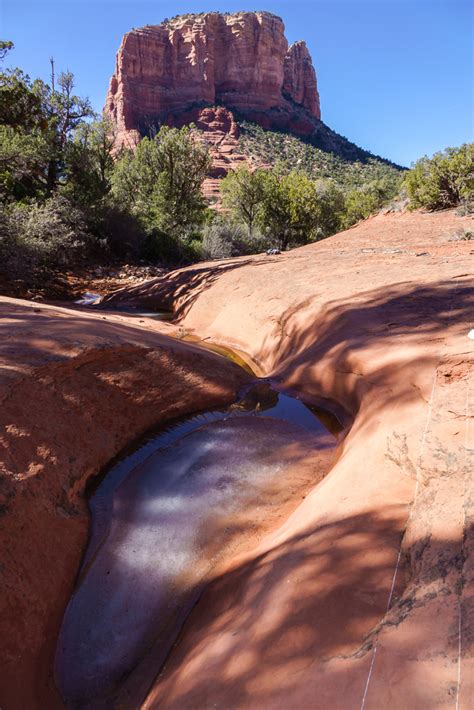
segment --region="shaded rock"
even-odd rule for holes
[[[234,560],[203,594],[145,704],[146,709],[189,710],[211,706],[245,710],[292,708],[386,708],[420,710],[435,708],[471,707],[473,668],[471,647],[474,591],[473,476],[472,403],[468,396],[473,365],[468,334],[472,326],[473,269],[470,242],[450,242],[454,228],[472,229],[473,217],[458,217],[451,210],[440,213],[405,212],[381,214],[331,238],[270,258],[264,255],[196,265],[115,295],[116,302],[167,303],[179,317],[182,326],[204,337],[245,350],[264,372],[307,396],[318,393],[338,399],[356,418],[331,473],[310,492],[292,516],[259,546]]]
[[[87,484],[122,448],[160,422],[194,411],[233,402],[237,390],[250,379],[245,372],[225,359],[127,323],[126,317],[119,322],[106,322],[102,316],[42,305],[41,310],[29,302],[0,298],[0,541],[1,579],[0,612],[1,662],[0,706],[7,710],[63,707],[55,687],[52,671],[54,652],[64,610],[72,591],[87,540],[89,517],[84,493]]]

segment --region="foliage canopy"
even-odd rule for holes
[[[410,199],[410,207],[415,208],[422,207],[430,210],[434,210],[457,206],[464,199],[472,199],[474,192],[474,143],[462,145],[458,148],[448,148],[444,151],[435,153],[432,158],[424,157],[417,161],[405,177],[404,184]]]
[[[186,238],[194,227],[202,223],[205,215],[206,205],[201,190],[203,181],[210,167],[210,157],[207,148],[195,142],[192,138],[190,129],[186,127],[179,129],[163,126],[153,138],[144,137],[133,152],[128,151],[119,159],[115,167],[113,181],[113,194],[119,202],[128,206],[132,213],[140,219],[146,228],[155,228],[178,238]]]

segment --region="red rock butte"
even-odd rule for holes
[[[311,133],[320,117],[320,107],[316,76],[310,55],[305,43],[300,41],[289,46],[284,33],[284,24],[280,18],[267,12],[240,12],[233,14],[210,12],[197,15],[183,15],[156,25],[131,30],[124,37],[117,54],[115,71],[111,79],[104,110],[117,126],[119,145],[133,145],[150,125],[165,122],[172,125],[180,113],[197,107],[221,105],[236,111],[242,116],[268,128],[274,125],[304,134]]]

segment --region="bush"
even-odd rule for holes
[[[461,200],[458,208],[455,214],[458,216],[468,216],[474,213],[474,194],[473,196]]]
[[[474,231],[462,227],[456,231],[450,237],[449,241],[474,241]]]
[[[267,172],[266,176],[264,198],[259,216],[259,221],[262,231],[272,241],[272,245],[284,250],[290,247],[309,243],[333,234],[340,228],[344,206],[344,197],[342,192],[332,180],[313,181],[302,172],[292,171],[286,175],[280,173],[278,168]]]
[[[165,232],[158,229],[151,229],[144,235],[140,251],[140,256],[147,261],[154,263],[176,264],[183,259],[183,252],[182,245],[176,239]]]
[[[203,259],[223,259],[233,257],[247,253],[247,247],[246,243],[247,235],[247,231],[244,225],[221,218],[217,218],[214,222],[206,226],[203,232],[202,247],[201,246]]]
[[[146,236],[138,219],[126,210],[114,205],[106,206],[102,211],[98,210],[94,232],[106,241],[107,248],[112,256],[121,259],[136,259],[143,256],[145,248]]]
[[[86,214],[63,197],[57,195],[47,200],[43,205],[18,205],[8,208],[3,207],[0,211],[0,270],[7,279],[22,279],[32,285],[36,285],[56,268],[68,266],[85,257],[92,248],[97,246],[97,241],[89,231]]]
[[[45,264],[55,267],[68,265],[79,257],[84,256],[92,244],[93,239],[89,231],[86,217],[83,210],[75,206],[65,198],[56,194],[42,205],[35,203],[29,206],[18,207],[12,211],[12,218],[18,222],[18,238],[27,250],[36,256],[38,263]]]
[[[206,215],[206,205],[201,188],[210,165],[210,156],[207,148],[194,142],[189,128],[173,129],[163,126],[152,139],[146,137],[141,140],[134,152],[125,152],[115,165],[112,180],[112,193],[116,203],[127,208],[142,224],[145,230],[157,230],[172,235],[175,239],[186,241],[195,225],[204,222]]]
[[[399,186],[398,182],[392,180],[389,176],[381,179],[365,184],[358,188],[350,190],[346,195],[345,200],[345,207],[344,226],[348,227],[363,219],[367,218],[372,214],[376,213],[383,206],[388,204],[397,194]]]
[[[434,154],[432,158],[424,157],[417,161],[411,170],[407,173],[404,182],[410,201],[410,208],[425,208],[429,210],[437,210],[457,206],[463,199],[468,200],[472,199],[474,191],[474,144],[465,144],[458,148],[448,148],[444,151]]]

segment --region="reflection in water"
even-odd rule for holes
[[[301,401],[275,391],[266,381],[250,389],[239,402],[226,410],[197,415],[162,432],[111,469],[91,497],[92,533],[76,589],[66,611],[57,650],[56,675],[60,691],[71,708],[137,707],[168,653],[180,627],[212,569],[225,553],[230,553],[241,535],[250,530],[253,535],[277,518],[279,508],[321,476],[329,468],[337,438]],[[291,467],[305,460],[309,452],[319,451],[318,470],[307,469],[305,479],[300,466],[295,474]]]
[[[96,305],[101,302],[103,296],[89,292],[86,292],[79,298],[74,302],[79,305],[90,306]]]
[[[173,319],[174,315],[172,312],[166,311],[144,311],[132,308],[124,307],[117,312],[126,314],[129,317],[146,318],[150,318],[154,320],[165,321],[169,321]]]
[[[145,318],[151,318],[155,320],[166,321],[172,320],[174,314],[170,311],[157,310],[143,311],[136,308],[123,306],[125,307],[113,309],[112,312],[123,313],[130,317]],[[103,296],[90,292],[85,292],[80,298],[75,301],[75,304],[85,306],[97,306],[102,302]]]
[[[219,345],[208,340],[203,340],[193,335],[185,335],[183,338],[184,341],[192,343],[202,348],[220,355],[232,361],[250,374],[259,376],[261,373],[256,363],[251,361],[249,357],[245,353]]]

